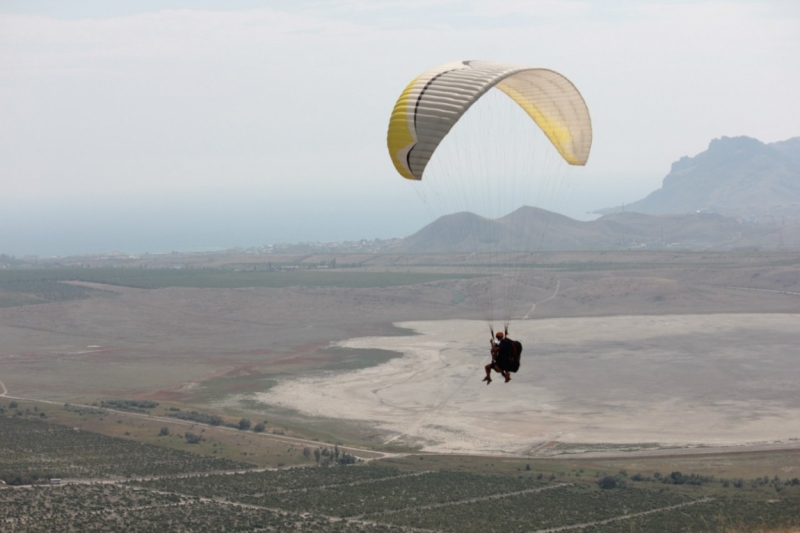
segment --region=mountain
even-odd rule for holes
[[[468,252],[487,250],[501,250],[505,251],[529,249],[537,245],[541,238],[555,234],[565,234],[580,233],[580,222],[559,214],[532,207],[523,207],[506,216],[498,219],[488,219],[469,212],[464,212],[443,216],[397,244],[397,251],[414,253],[457,252]]]
[[[740,248],[800,249],[800,227],[796,224],[756,224],[718,214],[704,213],[653,215],[631,212],[609,214],[593,221],[579,221],[541,209],[525,206],[499,219],[489,219],[467,212],[443,216],[409,237],[400,240],[385,251],[397,253],[451,253],[537,251],[567,251],[640,249],[728,250]]]
[[[643,199],[625,206],[623,210],[651,214],[703,212],[718,213],[730,216],[759,217],[769,214],[776,215],[800,215],[800,137],[765,145],[756,139],[742,136],[738,137],[724,137],[712,140],[707,150],[694,157],[684,157],[673,164],[670,173],[664,178],[661,189],[655,191]],[[607,208],[595,212],[599,214],[618,212],[623,208]]]

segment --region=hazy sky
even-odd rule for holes
[[[713,137],[747,135],[771,142],[800,135],[800,1],[625,1],[495,0],[483,2],[454,0],[338,1],[118,1],[0,0],[0,253],[53,255],[116,250],[132,252],[208,249],[303,240],[341,240],[406,236],[431,220],[410,184],[395,174],[384,145],[391,107],[406,84],[423,70],[456,59],[487,59],[550,67],[568,76],[583,93],[592,115],[595,141],[587,167],[572,173],[570,202],[561,209],[570,216],[636,199],[659,187],[673,160],[703,151]]]

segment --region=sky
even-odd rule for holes
[[[547,67],[563,73],[579,88],[592,114],[594,142],[587,167],[569,170],[569,198],[556,207],[567,216],[586,219],[588,211],[634,201],[657,189],[675,160],[702,152],[715,137],[747,135],[769,143],[800,135],[800,1],[777,1],[463,0],[206,1],[0,0],[0,253],[48,256],[117,251],[132,253],[221,249],[285,242],[347,240],[404,237],[442,214],[428,208],[410,183],[396,174],[385,147],[386,131],[393,104],[409,81],[428,68],[459,59],[484,59]]]

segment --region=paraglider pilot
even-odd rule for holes
[[[487,382],[487,386],[492,381],[491,376],[491,371],[494,370],[502,375],[507,383],[511,380],[510,372],[516,372],[519,368],[519,358],[522,348],[521,343],[512,340],[507,336],[507,329],[505,334],[499,331],[495,334],[495,339],[490,340],[492,361],[491,363],[485,366],[486,375],[483,381]]]

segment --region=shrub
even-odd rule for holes
[[[343,453],[341,457],[337,460],[340,465],[344,465],[353,464],[357,462],[357,458],[356,457],[352,455],[347,453]]]
[[[194,411],[189,412],[172,412],[167,415],[179,419],[187,420],[217,426],[221,425],[223,423],[223,419],[217,415],[210,415]]]
[[[619,474],[615,476],[609,476],[607,475],[600,478],[597,482],[598,486],[602,489],[623,489],[627,487],[626,475]]]
[[[617,487],[617,481],[615,477],[611,476],[604,476],[598,480],[597,485],[602,489],[613,489]]]

